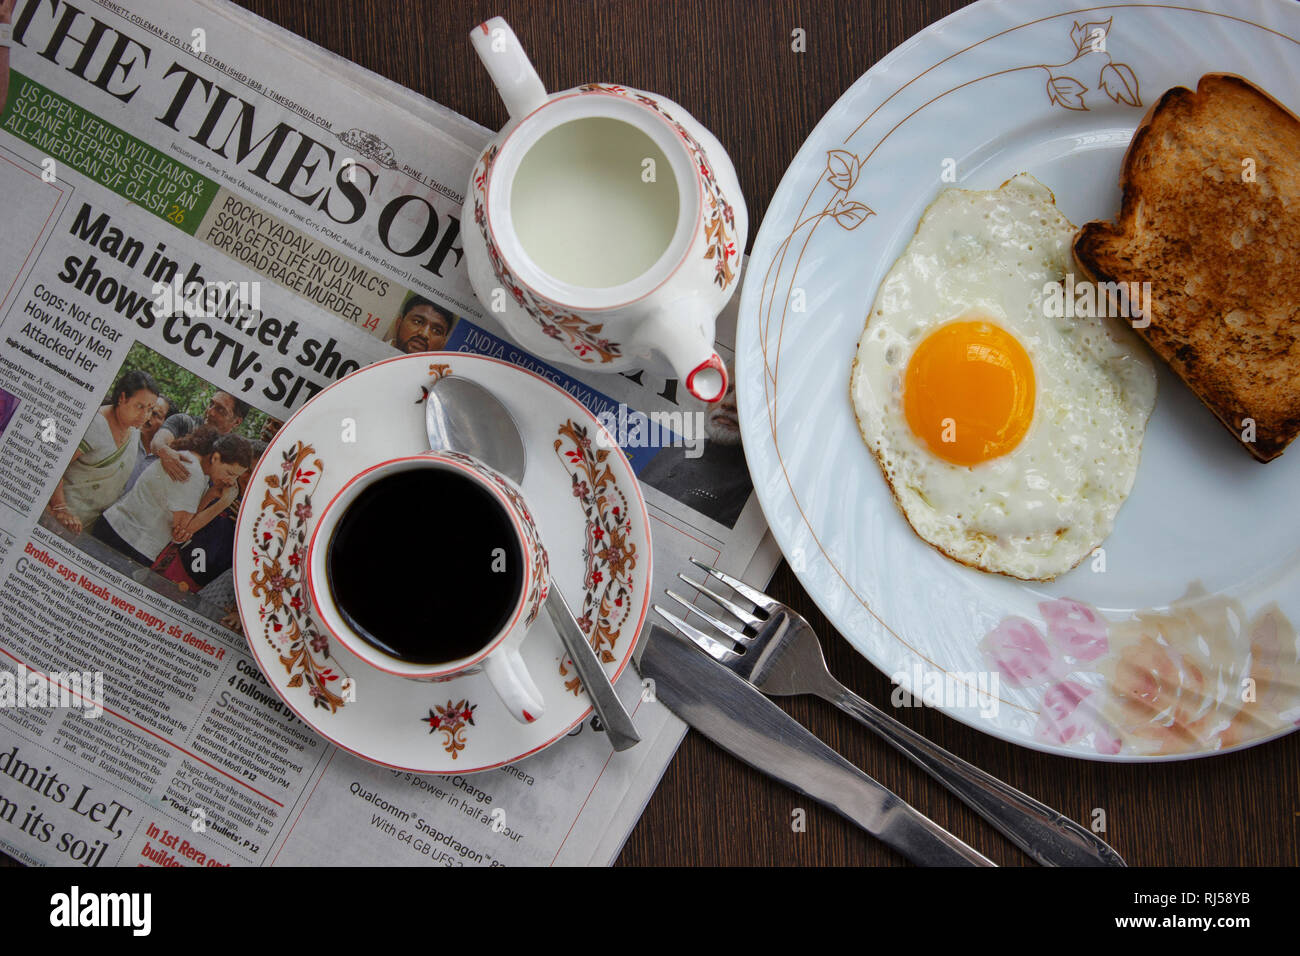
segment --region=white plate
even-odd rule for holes
[[[925,29],[875,65],[828,112],[796,156],[768,209],[747,268],[737,336],[737,373],[742,432],[754,483],[773,533],[805,588],[839,631],[878,668],[969,725],[1026,746],[1072,756],[1135,761],[1203,754],[1259,742],[1292,730],[1300,717],[1300,673],[1293,623],[1300,620],[1300,447],[1264,466],[1255,462],[1164,366],[1134,489],[1104,547],[1104,571],[1091,559],[1049,585],[1029,584],[964,568],[921,542],[901,515],[857,429],[848,394],[849,366],[879,282],[911,237],[921,214],[943,187],[992,188],[1026,170],[1054,190],[1060,210],[1076,224],[1118,214],[1118,169],[1132,133],[1148,107],[1170,86],[1194,86],[1204,72],[1239,73],[1299,111],[1300,6],[1293,2],[1077,5],[1056,0],[983,0]],[[1214,618],[1226,635],[1185,614],[1130,623],[1142,609],[1166,609],[1198,583],[1223,601],[1199,601],[1200,616]],[[1048,625],[1040,603],[1071,598],[1096,609],[1097,620]],[[1000,654],[984,638],[1012,615],[1028,619],[1030,630],[999,634]]]
[[[276,435],[252,474],[237,523],[234,575],[244,633],[263,674],[283,700],[305,723],[340,747],[376,763],[420,773],[463,773],[489,769],[532,755],[565,735],[592,710],[548,618],[538,618],[521,651],[547,706],[543,716],[527,726],[511,717],[482,672],[435,683],[403,679],[368,666],[317,629],[303,575],[303,555],[321,508],[351,476],[384,460],[428,450],[423,402],[430,384],[449,373],[470,378],[494,392],[512,413],[524,436],[528,465],[522,486],[548,553],[552,580],[580,618],[613,681],[627,665],[644,621],[651,583],[651,546],[644,502],[630,464],[610,439],[607,453],[594,438],[601,424],[569,394],[541,377],[496,359],[457,353],[425,353],[394,358],[365,367],[323,390],[293,416]],[[399,599],[418,599],[432,587],[421,579],[420,553],[391,555],[393,589]],[[461,541],[429,541],[426,547],[461,547]]]

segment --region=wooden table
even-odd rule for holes
[[[493,15],[503,15],[519,35],[548,89],[562,89],[587,81],[614,81],[663,93],[681,104],[716,134],[736,164],[751,215],[751,241],[786,167],[824,112],[871,65],[917,31],[964,5],[956,0],[847,0],[783,3],[756,0],[597,2],[590,0],[357,0],[304,3],[299,0],[242,0],[250,10],[496,130],[507,115],[466,37],[472,26]],[[986,736],[931,709],[901,709],[894,716],[954,752],[1086,824],[1097,807],[1106,812],[1107,839],[1131,865],[1300,865],[1300,734],[1229,756],[1157,765],[1112,765],[1048,756]],[[619,859],[619,865],[901,865],[901,858],[834,814],[746,767],[693,732],[688,734]],[[793,715],[859,767],[999,864],[1020,865],[1028,859],[952,796],[883,743],[828,705],[804,697],[782,702]],[[890,681],[837,636],[783,562],[768,591],[806,615],[823,639],[830,668],[849,686],[878,705],[889,700]],[[791,52],[792,30],[805,31],[806,52]],[[791,828],[795,808],[805,810],[805,830]]]

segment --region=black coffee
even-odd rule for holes
[[[455,471],[419,468],[387,475],[362,490],[338,522],[327,547],[326,568],[335,603],[348,625],[380,651],[412,664],[440,664],[469,656],[485,646],[507,622],[518,601],[524,576],[522,551],[508,514],[490,493]]]

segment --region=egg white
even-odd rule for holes
[[[994,191],[945,190],[926,210],[911,241],[882,282],[857,349],[849,386],[859,427],[907,520],[920,537],[962,564],[1023,579],[1049,580],[1075,566],[1106,539],[1135,479],[1145,427],[1155,402],[1156,371],[1132,332],[1107,319],[1092,317],[1051,318],[1044,314],[1044,285],[1063,281],[1071,266],[1070,244],[1076,228],[1057,210],[1051,190],[1024,172]],[[1035,381],[1034,417],[1022,441],[1006,455],[970,467],[940,460],[912,431],[903,412],[903,376],[915,348],[934,329],[956,320],[986,320],[1012,333],[1032,359]]]

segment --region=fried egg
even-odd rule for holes
[[[1074,227],[1057,209],[1050,189],[1023,172],[993,191],[947,189],[927,208],[911,241],[882,282],[858,345],[849,386],[859,428],[907,520],[921,538],[962,564],[1023,579],[1049,580],[1075,566],[1105,540],[1134,482],[1146,425],[1155,402],[1155,370],[1133,333],[1112,320],[1095,317],[1053,317],[1050,283],[1066,283]]]

